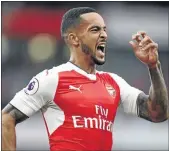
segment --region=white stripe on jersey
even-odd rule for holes
[[[64,113],[59,106],[57,106],[54,102],[50,102],[47,106],[44,106],[41,110],[44,117],[44,120],[46,121],[46,125],[50,136],[59,126],[60,126],[64,123],[65,117]]]

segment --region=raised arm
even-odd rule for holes
[[[133,40],[135,40],[135,42],[131,41],[130,43],[132,46],[136,56],[140,61],[147,65],[150,77],[151,84],[149,92],[149,95],[144,95],[146,94],[142,93],[138,96],[137,103],[138,114],[140,117],[153,122],[161,122],[167,119],[168,107],[168,95],[167,90],[162,72],[160,63],[158,57],[158,53],[157,48],[158,50],[158,45],[154,42],[152,41],[150,37],[147,36],[145,32],[140,32],[133,36]]]
[[[12,151],[16,150],[16,138],[15,125],[18,123],[23,121],[29,117],[23,113],[10,104],[8,104],[2,111],[2,150],[4,151],[4,150],[8,151]]]

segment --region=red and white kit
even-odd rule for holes
[[[28,86],[17,93],[10,103],[29,117],[37,111],[41,110],[44,117],[44,120],[48,134],[51,151],[56,150],[111,150],[113,142],[112,137],[112,131],[117,109],[120,103],[122,104],[125,112],[130,113],[137,114],[136,100],[141,91],[127,84],[127,82],[117,75],[112,73],[96,71],[96,74],[88,74],[80,68],[69,62],[66,63],[48,70],[45,70],[33,77]]]

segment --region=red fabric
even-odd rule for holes
[[[56,38],[60,38],[60,30],[61,20],[63,15],[65,11],[63,10],[49,10],[33,8],[25,8],[12,12],[13,13],[6,15],[8,16],[3,16],[2,21],[3,33],[4,33],[9,36],[16,36],[29,37],[39,33],[48,33],[55,36]]]
[[[99,150],[97,151],[106,150],[111,150],[113,142],[112,137],[112,132],[107,129],[110,121],[113,124],[119,102],[120,98],[120,91],[119,87],[115,81],[107,74],[97,74],[97,80],[95,81],[90,80],[86,77],[76,72],[72,71],[59,72],[59,81],[57,89],[55,96],[54,101],[64,112],[65,117],[64,122],[61,126],[54,131],[49,137],[50,149],[51,151],[58,150],[58,151],[63,150]],[[69,88],[71,84],[75,87],[79,87],[79,91],[77,90],[70,90]],[[74,120],[74,116],[78,117],[77,121]],[[109,92],[111,87],[114,93]],[[86,117],[88,120],[88,122],[85,122]],[[103,120],[107,121],[103,124]],[[108,89],[104,88],[108,86]],[[77,124],[79,126],[74,126]]]

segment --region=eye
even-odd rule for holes
[[[99,28],[96,27],[91,29],[92,32],[96,32],[99,31]]]

